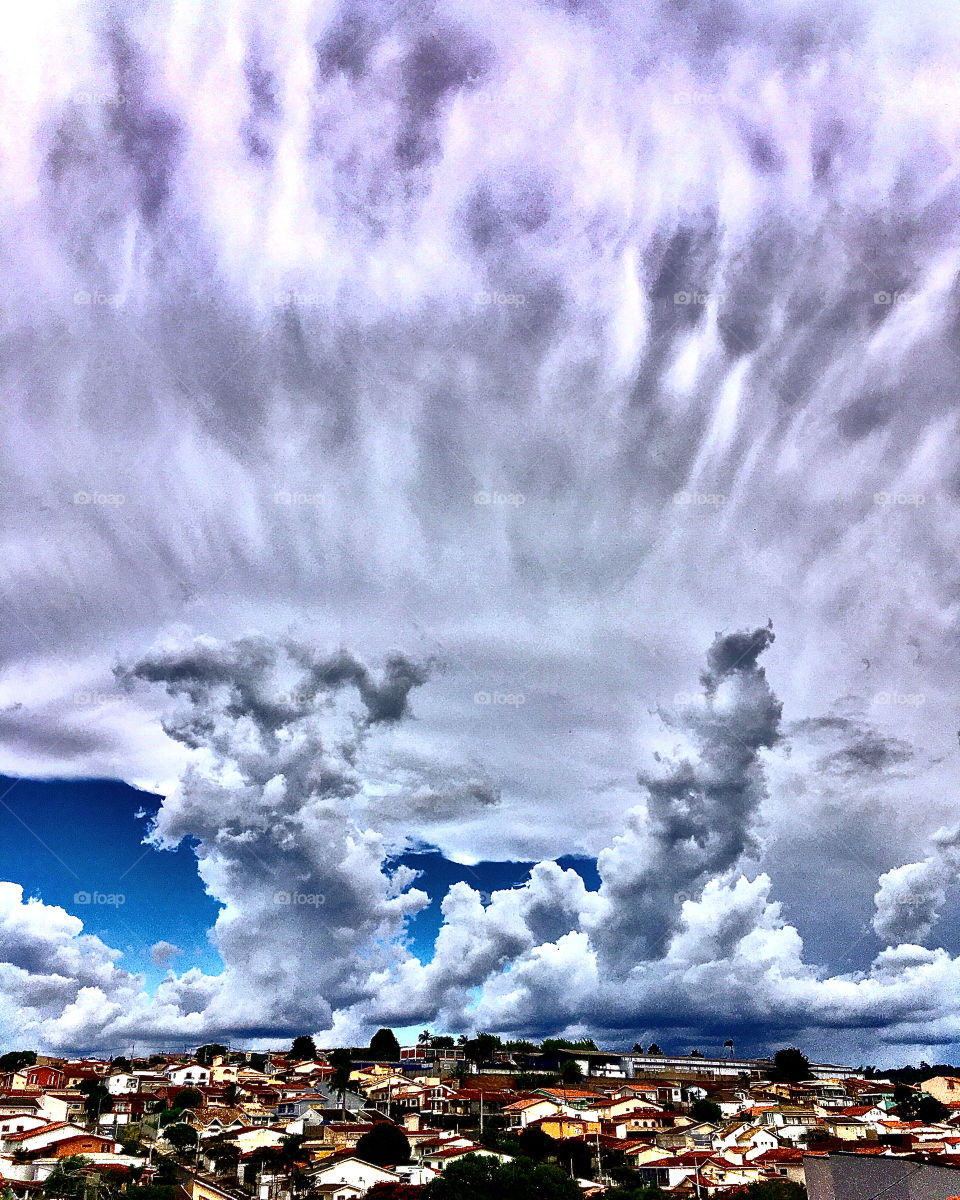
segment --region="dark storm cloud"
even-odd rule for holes
[[[816,718],[809,718],[793,723],[788,733],[809,737],[817,744],[830,743],[834,748],[818,756],[816,770],[853,778],[859,776],[865,779],[882,772],[887,773],[910,762],[914,757],[914,751],[910,743],[901,738],[883,733],[861,716],[832,715]]]

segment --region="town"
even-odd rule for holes
[[[415,1045],[400,1046],[392,1030],[381,1029],[364,1048],[322,1050],[309,1035],[297,1036],[286,1050],[261,1054],[209,1043],[186,1053],[68,1059],[17,1049],[0,1057],[0,1187],[11,1200],[45,1197],[90,1200],[466,1200],[503,1198],[645,1200],[667,1197],[745,1196],[757,1200],[830,1200],[881,1195],[890,1200],[922,1193],[898,1189],[901,1180],[923,1178],[923,1196],[960,1198],[960,1077],[934,1068],[884,1072],[809,1061],[799,1049],[785,1047],[766,1059],[736,1058],[731,1040],[720,1057],[664,1054],[656,1044],[623,1052],[604,1051],[588,1040],[507,1041],[487,1032],[456,1039],[423,1031]]]

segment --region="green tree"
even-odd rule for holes
[[[637,1181],[623,1182],[604,1193],[604,1200],[669,1200],[667,1194],[657,1187],[645,1185],[638,1178]]]
[[[299,1035],[293,1041],[291,1049],[288,1053],[288,1057],[294,1061],[308,1061],[317,1059],[317,1048],[313,1038],[308,1035]]]
[[[432,1045],[434,1049],[450,1049],[454,1048],[454,1037],[447,1035],[434,1036],[432,1040]]]
[[[192,1126],[184,1122],[177,1122],[165,1127],[164,1138],[174,1149],[177,1154],[182,1157],[198,1145],[198,1134]]]
[[[400,1058],[400,1047],[396,1037],[390,1028],[380,1028],[371,1039],[369,1049],[369,1058],[379,1062],[397,1062]]]
[[[785,1180],[774,1180],[749,1184],[744,1194],[747,1200],[807,1200],[807,1191],[803,1185]]]
[[[349,1054],[346,1050],[340,1049],[332,1052],[329,1056],[330,1065],[334,1068],[333,1073],[328,1082],[329,1089],[340,1097],[342,1116],[346,1121],[346,1095],[351,1081],[352,1065]]]
[[[543,1053],[547,1054],[559,1049],[576,1050],[596,1051],[597,1047],[593,1039],[581,1039],[574,1041],[563,1038],[553,1038],[542,1041],[540,1049]]]
[[[29,1050],[9,1051],[0,1057],[0,1071],[4,1072],[17,1071],[26,1066],[36,1065],[36,1052]]]
[[[502,1043],[499,1037],[490,1033],[479,1032],[475,1037],[467,1040],[463,1047],[466,1058],[478,1065],[490,1059]]]
[[[658,1055],[662,1056],[663,1052],[660,1047],[657,1043],[652,1043],[648,1049],[647,1053],[651,1055]]]
[[[719,1105],[708,1099],[702,1098],[695,1101],[691,1109],[691,1114],[697,1122],[708,1122],[715,1125],[721,1124],[723,1119],[722,1112]]]
[[[580,1200],[580,1189],[571,1177],[557,1167],[547,1164],[537,1164],[526,1158],[519,1158],[501,1165],[496,1158],[490,1156],[468,1155],[447,1167],[441,1176],[427,1184],[423,1193],[423,1200],[503,1200],[507,1197],[518,1200]]]
[[[559,1071],[559,1077],[561,1081],[566,1084],[580,1082],[584,1079],[584,1073],[580,1063],[573,1059],[566,1059],[560,1064]]]
[[[262,1072],[267,1064],[267,1055],[260,1053],[250,1053],[248,1060],[249,1066],[254,1070]]]
[[[894,1091],[894,1101],[901,1119],[912,1121],[920,1121],[926,1124],[942,1122],[949,1113],[949,1109],[933,1096],[903,1084],[896,1084]]]
[[[774,1064],[771,1077],[774,1081],[787,1083],[800,1082],[811,1078],[810,1065],[808,1059],[799,1049],[791,1047],[778,1050],[774,1056]]]
[[[132,1068],[132,1064],[130,1059],[122,1056],[117,1056],[111,1060],[111,1070],[116,1071],[129,1072]]]
[[[521,1154],[536,1162],[541,1162],[551,1159],[557,1159],[558,1141],[546,1133],[539,1126],[527,1126],[519,1135],[519,1147]]]
[[[82,1200],[88,1183],[88,1176],[84,1173],[90,1165],[90,1159],[77,1155],[67,1157],[59,1161],[43,1184],[43,1195],[51,1197],[62,1197],[68,1200]]]
[[[360,1138],[356,1147],[357,1156],[367,1162],[380,1166],[391,1166],[408,1163],[410,1159],[410,1143],[401,1129],[391,1123],[383,1121],[374,1125],[372,1129]]]
[[[94,1122],[104,1113],[111,1111],[113,1106],[113,1096],[99,1079],[82,1080],[78,1088],[86,1097],[84,1105],[87,1119]]]
[[[174,1098],[174,1107],[182,1111],[186,1109],[194,1110],[205,1105],[205,1101],[204,1096],[198,1089],[190,1087],[185,1087],[178,1091]]]
[[[229,1142],[219,1142],[208,1147],[206,1153],[213,1160],[217,1173],[235,1173],[240,1156],[240,1150],[238,1146]]]

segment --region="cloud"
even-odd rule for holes
[[[951,890],[955,890],[960,874],[960,830],[941,829],[933,836],[933,852],[922,861],[894,868],[882,875],[874,900],[876,911],[872,922],[876,933],[890,945],[905,943],[924,943],[930,935]]]
[[[765,790],[759,754],[778,740],[781,708],[756,660],[775,639],[771,628],[760,628],[751,632],[717,635],[708,652],[706,669],[701,676],[702,695],[678,714],[665,714],[669,727],[685,733],[697,757],[684,757],[665,773],[641,773],[640,782],[648,796],[646,809],[633,814],[627,828],[597,860],[603,883],[600,894],[608,903],[595,934],[607,969],[621,978],[637,958],[655,958],[662,954],[677,921],[680,900],[696,892],[709,878],[725,873],[747,852],[757,848],[755,828]]]
[[[171,942],[160,940],[152,945],[149,950],[151,960],[155,966],[161,969],[166,969],[175,957],[183,954],[182,950]]]

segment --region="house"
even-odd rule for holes
[[[64,1087],[66,1082],[66,1076],[64,1070],[48,1065],[37,1065],[22,1068],[20,1073],[25,1079],[27,1088],[37,1088],[42,1090],[51,1089],[56,1089]]]
[[[351,1156],[321,1166],[311,1175],[313,1187],[318,1189],[328,1185],[339,1187],[349,1185],[359,1190],[359,1194],[363,1194],[377,1183],[386,1182],[400,1182],[400,1177],[395,1171],[368,1163],[358,1158]]]
[[[791,1182],[800,1184],[804,1183],[803,1151],[796,1148],[779,1148],[774,1150],[769,1150],[752,1157],[747,1155],[752,1164],[760,1169],[772,1178],[784,1178]]]
[[[167,1079],[176,1086],[183,1086],[204,1087],[209,1085],[211,1072],[209,1068],[204,1067],[196,1063],[189,1063],[168,1068],[165,1072]]]
[[[921,1090],[932,1096],[944,1104],[949,1104],[960,1101],[960,1078],[949,1076],[936,1076],[920,1084]]]
[[[104,1083],[109,1093],[114,1096],[136,1093],[140,1087],[140,1076],[131,1072],[113,1072],[105,1078]]]
[[[45,1118],[39,1115],[27,1113],[8,1114],[4,1113],[0,1117],[0,1144],[8,1134],[30,1131],[47,1126],[50,1122]]]
[[[4,1150],[29,1156],[64,1157],[77,1154],[115,1153],[119,1148],[112,1138],[88,1132],[79,1126],[64,1122],[48,1124],[31,1130],[7,1133],[0,1144]]]
[[[541,1096],[519,1100],[504,1107],[503,1112],[511,1129],[522,1129],[533,1122],[552,1116],[556,1116],[563,1111],[563,1106],[555,1101]]]

